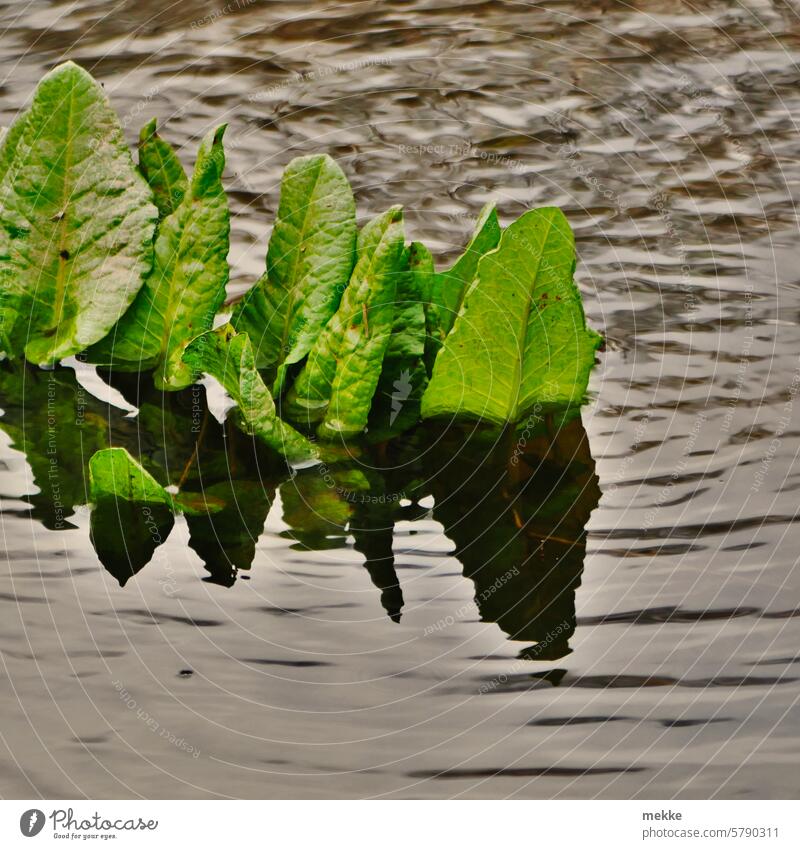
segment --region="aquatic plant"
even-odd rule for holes
[[[576,259],[573,235],[564,214],[556,208],[531,209],[503,230],[493,203],[484,207],[465,252],[447,271],[436,271],[433,257],[420,241],[407,244],[402,207],[394,206],[358,229],[353,191],[340,167],[326,154],[292,159],[285,171],[262,279],[229,311],[223,306],[228,279],[229,213],[223,182],[225,125],[210,131],[201,142],[191,178],[152,120],[140,132],[137,168],[124,142],[121,126],[100,85],[84,70],[69,61],[43,77],[29,106],[4,135],[0,148],[0,341],[4,355],[47,367],[78,353],[111,374],[150,372],[157,389],[169,392],[184,390],[205,373],[216,379],[236,404],[238,425],[293,463],[317,459],[332,440],[386,441],[430,418],[471,418],[509,429],[531,414],[570,410],[583,402],[600,335],[587,327],[579,291],[573,279]]]

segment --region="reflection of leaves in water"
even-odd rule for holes
[[[353,502],[355,494],[369,490],[369,481],[360,469],[341,466],[330,468],[324,465],[302,471],[281,485],[280,492],[283,508],[283,520],[290,528],[281,535],[295,540],[297,544],[291,547],[297,550],[322,550],[343,547],[346,543],[346,529],[353,512]]]
[[[365,556],[364,566],[368,573],[373,584],[381,592],[381,604],[391,620],[399,623],[404,602],[403,595],[396,573],[393,547],[394,527],[398,506],[391,498],[387,500],[386,483],[380,478],[380,487],[374,484],[369,493],[356,500],[350,529],[354,539],[354,549]]]
[[[201,385],[195,385],[182,391],[163,393],[155,389],[149,373],[136,374],[112,373],[100,373],[129,403],[139,408],[138,415],[131,422],[130,433],[114,432],[114,442],[128,448],[161,483],[177,485],[184,476],[188,478],[196,474],[196,448],[199,442],[201,453],[209,463],[225,463],[223,427],[208,412],[206,389]]]
[[[129,578],[136,574],[151,560],[156,549],[166,540],[174,525],[174,516],[171,506],[160,504],[131,501],[121,498],[110,497],[100,501],[92,510],[90,521],[90,539],[101,562],[108,572],[124,587]]]
[[[585,551],[585,525],[600,496],[586,434],[578,418],[561,428],[553,441],[544,433],[526,441],[518,464],[507,464],[508,451],[504,444],[487,454],[483,446],[465,443],[463,449],[432,482],[435,501],[433,516],[444,525],[445,533],[456,545],[455,556],[462,562],[464,574],[475,583],[475,599],[483,621],[496,622],[510,638],[535,642],[522,656],[534,659],[553,659],[568,653],[568,641],[575,628],[575,591],[579,585]]]
[[[172,498],[155,478],[140,465],[125,448],[116,447],[103,450],[92,456],[89,466],[90,496],[94,505],[90,521],[90,538],[101,562],[122,586],[148,563],[156,550],[171,532],[174,522]]]
[[[219,512],[208,512],[186,517],[190,535],[189,546],[201,557],[209,574],[208,581],[225,586],[231,586],[234,582],[239,569],[249,570],[255,556],[256,545],[261,533],[274,496],[274,485],[269,492],[262,481],[239,481],[223,480],[203,488],[203,493],[223,502],[225,506]]]
[[[32,506],[31,515],[51,530],[76,527],[66,519],[73,514],[75,505],[87,503],[88,462],[94,452],[108,445],[111,416],[116,412],[90,395],[78,383],[72,370],[65,368],[43,371],[18,364],[3,363],[0,367],[0,405],[5,413],[0,419],[0,427],[11,437],[13,447],[25,453],[39,492],[25,498]]]
[[[346,548],[351,539],[390,619],[399,621],[403,603],[392,547],[396,522],[431,515],[417,504],[423,497],[434,495],[433,515],[453,542],[464,573],[475,584],[475,600],[483,621],[496,623],[510,638],[533,643],[520,656],[548,660],[565,655],[575,626],[575,596],[583,566],[587,519],[600,497],[592,459],[579,417],[560,425],[553,439],[542,425],[515,446],[513,439],[498,441],[496,433],[481,428],[471,436],[463,429],[433,424],[413,430],[391,443],[362,445],[360,455],[329,449],[326,463],[291,473],[280,458],[232,425],[220,425],[208,412],[205,389],[199,386],[168,395],[155,391],[147,378],[119,387],[140,412],[132,418],[85,392],[68,368],[45,372],[4,364],[0,369],[3,414],[0,423],[18,449],[25,450],[39,493],[27,497],[34,517],[50,528],[64,528],[75,504],[87,503],[87,466],[92,453],[109,445],[125,447],[161,485],[180,485],[175,501],[185,514],[191,547],[203,560],[211,582],[229,587],[253,562],[259,537],[279,486],[287,537],[299,551]],[[103,565],[122,585],[146,565],[174,526],[173,510],[169,505],[126,501],[117,493],[96,503],[90,519],[91,540]]]

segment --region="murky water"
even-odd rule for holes
[[[0,579],[0,794],[7,797],[235,796],[792,797],[800,792],[797,530],[800,247],[797,230],[800,18],[789,2],[491,3],[161,2],[2,3],[2,123],[8,122],[46,68],[73,57],[103,80],[131,138],[155,114],[189,166],[198,137],[216,122],[228,121],[229,183],[233,211],[232,294],[242,291],[261,271],[282,168],[294,154],[325,151],[337,157],[355,186],[361,216],[404,203],[411,237],[424,239],[443,260],[459,250],[483,201],[494,196],[506,222],[533,205],[560,205],[576,230],[587,315],[609,340],[590,384],[594,400],[551,446],[531,439],[520,472],[510,481],[479,435],[455,441],[430,428],[386,454],[371,448],[332,487],[313,469],[290,481],[212,422],[208,456],[225,460],[190,472],[204,489],[237,479],[237,510],[212,524],[178,518],[163,546],[115,561],[114,519],[53,506],[84,501],[83,462],[110,435],[180,477],[197,398],[139,399],[139,420],[94,399],[85,368],[79,385],[69,369],[4,377],[0,445],[2,543]],[[48,399],[81,426],[58,445],[57,498],[48,469]],[[130,561],[154,559],[121,587]],[[169,522],[155,516],[160,539]]]

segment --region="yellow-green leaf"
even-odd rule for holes
[[[575,252],[573,234],[563,213],[554,207],[530,210],[503,232],[499,246],[479,260],[476,280],[466,296],[464,306],[438,355],[422,404],[422,417],[463,415],[502,424],[519,421],[538,406],[544,410],[582,403],[600,336],[586,326],[580,293],[574,282]]]
[[[69,61],[43,77],[13,145],[16,123],[4,141],[5,175],[0,185],[0,290],[4,291],[3,334],[11,355],[21,352],[35,364],[48,364],[78,352],[103,337],[131,303],[152,265],[152,238],[157,214],[149,187],[134,166],[118,120],[100,85],[84,70]]]

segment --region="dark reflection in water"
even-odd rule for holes
[[[601,497],[587,438],[579,417],[557,429],[541,427],[536,437],[528,437],[524,444],[501,440],[492,447],[475,440],[468,443],[435,474],[432,485],[435,502],[433,514],[456,545],[455,555],[464,566],[464,575],[475,583],[475,597],[483,622],[496,622],[510,638],[536,643],[522,652],[522,657],[550,661],[569,653],[568,641],[575,629],[575,592],[580,583],[586,544],[586,523]]]
[[[120,498],[106,498],[94,508],[91,517],[90,534],[91,542],[101,562],[112,576],[124,587],[129,578],[136,575],[151,559],[157,548],[169,535],[174,525],[173,509],[165,505],[136,503]]]
[[[457,424],[420,427],[394,442],[331,448],[333,460],[291,474],[277,458],[229,424],[220,425],[207,407],[205,387],[198,385],[179,393],[160,393],[151,388],[150,376],[105,375],[111,386],[139,408],[136,421],[90,395],[68,368],[45,373],[8,363],[0,372],[0,388],[8,406],[0,425],[26,454],[41,492],[29,499],[43,525],[87,502],[86,480],[89,451],[110,445],[126,447],[162,483],[199,496],[192,503],[212,506],[187,513],[188,545],[201,558],[208,574],[204,580],[230,588],[240,572],[251,570],[258,541],[277,492],[281,495],[286,536],[297,551],[321,551],[345,547],[350,537],[390,619],[399,623],[404,606],[403,591],[395,569],[394,530],[397,522],[422,518],[430,512],[419,503],[432,495],[432,515],[456,547],[454,552],[475,589],[475,602],[483,622],[497,623],[509,639],[531,643],[519,656],[533,660],[553,660],[566,656],[575,626],[575,592],[580,583],[586,544],[586,524],[600,496],[586,433],[576,412],[556,426],[552,416],[508,432]],[[91,509],[90,540],[103,566],[123,586],[146,566],[174,528],[174,512],[165,505],[108,497]],[[71,466],[52,473],[51,460],[63,455],[65,441]],[[70,490],[59,485],[65,474],[74,484]]]

